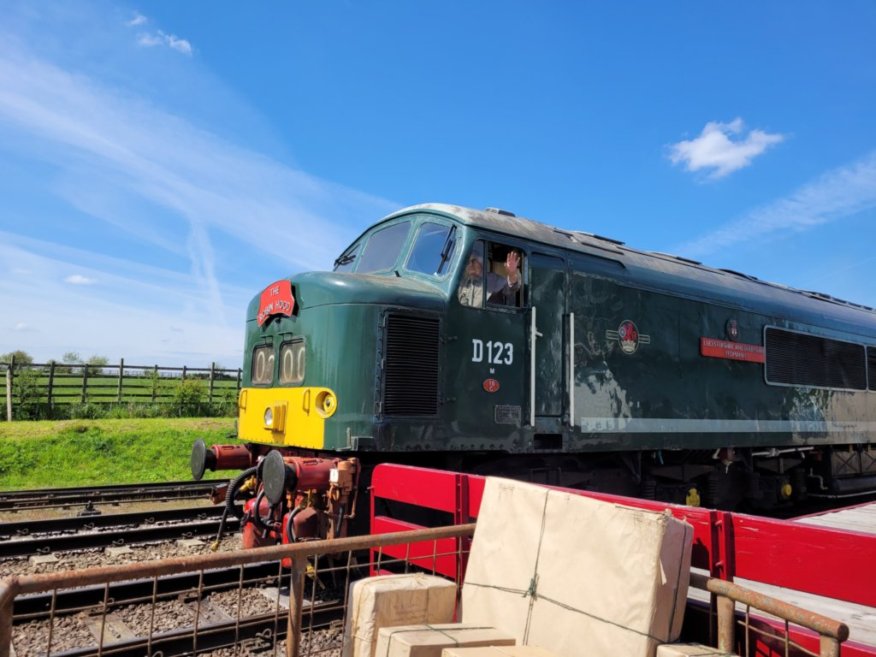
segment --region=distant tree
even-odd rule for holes
[[[58,361],[49,361],[56,363],[55,372],[62,375],[74,373],[74,366],[78,366],[84,364],[80,356],[77,352],[65,352],[61,359],[61,364],[58,364]],[[78,372],[78,368],[76,368],[76,372]]]
[[[107,366],[109,362],[107,358],[103,356],[93,355],[86,362],[87,366],[88,376],[95,376],[103,373],[103,367]]]
[[[33,363],[33,358],[26,352],[22,350],[17,350],[0,355],[0,362],[9,363],[14,359],[15,363],[21,365],[28,365]]]

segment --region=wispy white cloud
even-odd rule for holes
[[[135,14],[130,20],[125,23],[129,27],[141,26],[148,23],[148,18],[136,11]]]
[[[859,160],[827,172],[815,180],[804,185],[786,197],[754,210],[742,217],[710,233],[675,248],[675,252],[690,256],[700,256],[714,253],[739,244],[781,234],[791,234],[812,229],[819,226],[845,218],[876,207],[876,150]]]
[[[141,33],[138,37],[137,43],[141,46],[146,47],[166,46],[183,54],[191,56],[193,52],[192,44],[187,40],[159,30],[152,33]]]
[[[173,353],[177,363],[187,351],[224,358],[238,353],[242,342],[243,312],[257,285],[300,270],[326,269],[343,246],[367,223],[398,205],[324,180],[237,144],[155,104],[157,96],[139,98],[134,87],[122,90],[44,58],[27,48],[27,38],[5,38],[0,28],[0,153],[14,154],[22,164],[33,162],[56,177],[35,176],[45,194],[68,204],[72,221],[89,222],[91,217],[105,223],[93,251],[85,255],[47,243],[20,241],[14,251],[1,249],[19,234],[0,235],[0,306],[9,329],[45,311],[45,302],[75,320],[78,331],[40,336],[51,358],[70,350],[101,353],[113,358],[132,352],[131,343],[149,360]],[[116,349],[106,344],[106,327],[118,321],[123,316],[128,336]],[[242,290],[221,277],[230,272],[241,273],[242,262],[250,279]],[[79,285],[65,280],[72,270],[100,285]],[[136,261],[160,260],[168,269],[134,266]],[[6,345],[0,330],[0,351],[22,347]],[[29,217],[18,217],[15,224],[27,224]],[[123,250],[112,242],[124,237]],[[126,257],[104,256],[99,249]]]
[[[230,364],[239,362],[243,307],[253,291],[225,285],[226,307],[216,308],[204,304],[202,291],[192,284],[188,275],[115,257],[0,231],[0,307],[4,307],[4,317],[24,318],[41,316],[48,308],[65,318],[63,331],[41,331],[37,341],[35,327],[24,319],[14,321],[15,335],[0,331],[0,352],[23,349],[39,360],[58,357],[68,351],[88,352],[143,363],[207,365],[214,359]],[[83,278],[100,280],[101,286],[67,285],[62,272],[70,268],[72,262],[82,273]],[[223,313],[240,320],[229,326],[219,324],[213,320]]]
[[[90,285],[95,284],[96,280],[79,274],[70,275],[64,278],[64,282],[74,285]]]
[[[705,170],[712,179],[719,178],[750,165],[754,158],[762,154],[770,147],[783,141],[785,137],[780,134],[771,134],[755,128],[744,135],[744,123],[740,117],[728,123],[708,122],[699,136],[694,139],[681,141],[670,146],[669,159],[675,164],[682,164],[686,170],[694,172]]]

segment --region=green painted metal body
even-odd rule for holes
[[[727,340],[728,323],[735,322],[739,344],[763,345],[765,327],[773,326],[876,347],[876,312],[663,255],[640,252],[597,237],[563,231],[523,219],[451,206],[430,205],[404,209],[367,230],[355,243],[364,244],[376,230],[406,220],[414,223],[398,261],[381,273],[309,273],[291,277],[297,307],[293,315],[257,325],[258,295],[248,307],[243,387],[251,386],[252,350],[261,344],[304,336],[307,366],[302,386],[328,386],[338,395],[338,411],[325,422],[324,450],[375,450],[383,453],[438,452],[572,453],[691,449],[876,443],[876,392],[806,388],[767,384],[762,363],[705,357],[700,352],[700,338]],[[397,313],[439,321],[437,414],[416,416],[384,415],[386,317]],[[478,239],[516,249],[524,255],[524,302],[521,307],[472,308],[461,305],[455,294],[470,247]],[[455,248],[443,276],[407,271],[404,261],[418,226],[425,220],[455,226]],[[624,349],[618,334],[626,321],[636,324],[638,341]],[[538,335],[532,344],[533,312]]]

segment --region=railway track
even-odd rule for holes
[[[237,645],[249,643],[252,651],[266,650],[285,638],[287,626],[285,616],[271,613],[239,620],[222,621],[199,626],[197,630],[197,639],[193,638],[192,627],[162,633],[149,637],[140,637],[81,648],[52,652],[53,657],[99,657],[106,654],[115,657],[141,657],[145,654],[155,654],[159,652],[165,657],[174,657],[192,654],[196,644],[198,653],[231,648]],[[341,632],[336,626],[343,617],[343,608],[314,608],[311,628],[317,631],[324,630],[328,633],[324,640],[327,644],[336,642]]]
[[[206,481],[185,481],[104,486],[10,491],[0,492],[0,511],[17,511],[39,509],[149,501],[165,501],[197,498],[209,495],[215,485],[225,483],[223,479]]]
[[[171,517],[178,522],[169,522],[166,517],[159,522],[161,512],[153,512],[146,514],[122,514],[104,517],[107,520],[115,520],[111,527],[96,531],[94,527],[84,527],[69,533],[39,535],[16,539],[0,540],[0,559],[47,554],[56,552],[150,543],[217,535],[222,508],[203,507],[193,510],[201,513],[180,516],[179,511],[167,512],[167,517]],[[230,516],[226,521],[224,534],[229,534],[239,530],[239,519]],[[39,532],[41,523],[28,523],[31,534]],[[131,522],[120,524],[118,519],[128,516],[135,517]],[[159,524],[141,525],[150,519]],[[0,531],[6,531],[5,526],[0,525]],[[178,521],[191,518],[189,522]],[[43,521],[50,524],[58,521]],[[87,518],[92,521],[96,518]]]
[[[198,652],[217,650],[247,643],[254,649],[271,647],[286,636],[287,610],[276,587],[282,574],[278,562],[263,562],[239,567],[114,583],[107,586],[89,586],[59,592],[21,596],[14,601],[13,618],[16,652],[24,657],[45,651],[50,640],[53,655],[67,657],[89,657],[93,655],[113,655],[119,657],[139,657],[160,652],[166,657],[191,654],[196,640]],[[309,635],[327,646],[340,645],[340,622],[343,617],[343,603],[333,599],[318,602],[312,607],[306,602],[303,611],[307,628],[315,631]],[[261,613],[239,613],[241,601],[250,597],[249,607],[253,609],[252,597]],[[173,629],[161,630],[164,618],[170,616],[175,622]]]
[[[212,593],[242,586],[273,583],[280,576],[277,562],[261,562],[237,568],[218,569],[205,571],[202,580],[198,574],[192,573],[119,582],[104,586],[88,586],[51,593],[21,595],[16,598],[13,609],[13,623],[18,624],[28,621],[46,621],[51,614],[59,616],[91,611],[100,609],[106,600],[112,600],[113,606],[145,603],[176,598],[182,594],[202,590]]]

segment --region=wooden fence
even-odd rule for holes
[[[122,358],[118,365],[101,365],[52,363],[38,364],[0,363],[0,373],[5,374],[6,419],[12,421],[15,409],[27,405],[52,409],[58,406],[78,404],[165,404],[178,401],[185,392],[184,382],[196,380],[203,382],[190,396],[197,396],[200,403],[236,402],[241,383],[242,369],[218,368],[214,362],[209,368],[173,367],[127,365]]]

